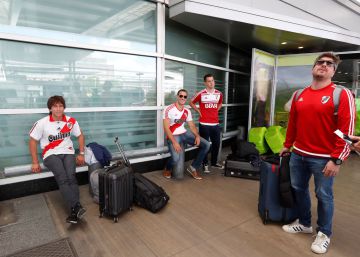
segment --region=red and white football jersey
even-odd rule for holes
[[[71,138],[71,134],[77,137],[81,135],[81,131],[78,122],[74,118],[64,115],[62,120],[58,121],[54,120],[52,116],[50,115],[37,121],[33,126],[29,133],[30,137],[40,142],[41,149],[43,150],[42,155],[44,159],[51,155],[56,154],[74,154],[75,152]]]
[[[176,105],[175,103],[166,107],[164,111],[163,112],[163,119],[169,119],[170,123],[170,129],[173,135],[177,135],[182,134],[186,132],[185,126],[184,126],[186,122],[191,121],[192,121],[192,116],[191,111],[187,108],[184,107],[183,110],[179,110]]]
[[[218,114],[218,110],[223,101],[223,97],[222,93],[218,90],[215,89],[213,93],[208,92],[205,88],[203,90],[194,95],[194,96],[191,100],[191,102],[195,104],[199,101],[199,106],[201,114],[201,116],[199,120],[200,123],[204,125],[215,125],[219,124]]]

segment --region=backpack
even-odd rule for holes
[[[259,151],[256,148],[255,144],[253,143],[242,140],[236,140],[231,144],[232,154],[235,158],[244,159],[242,158],[248,159],[246,158],[250,155],[259,155]]]
[[[285,208],[291,208],[295,207],[295,197],[294,197],[291,185],[290,172],[289,162],[290,160],[290,154],[281,157],[281,160],[279,170],[279,181],[280,201],[280,205]]]
[[[338,109],[340,100],[340,96],[342,91],[344,88],[345,87],[341,86],[335,84],[335,88],[333,92],[333,96],[334,110],[334,115],[337,115],[338,113]],[[304,88],[296,91],[295,101],[297,101],[302,93],[305,89],[306,88]]]
[[[155,213],[162,209],[166,205],[170,198],[164,190],[164,189],[142,175],[138,173],[134,173],[134,203],[141,207],[145,208],[153,213]]]

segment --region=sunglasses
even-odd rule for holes
[[[317,62],[316,60],[316,65],[322,66],[320,65],[326,64],[327,67],[334,67],[335,65],[335,63],[330,61],[324,60],[318,60]]]
[[[187,99],[187,95],[178,95],[180,99],[181,98]]]

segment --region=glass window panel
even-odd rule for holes
[[[228,103],[249,103],[250,87],[250,76],[243,75],[234,73],[229,73],[229,77],[228,96]]]
[[[205,67],[188,64],[167,60],[166,59],[165,66],[165,78],[163,88],[164,93],[165,97],[165,104],[168,105],[174,102],[176,94],[179,89],[185,88],[189,93],[190,98],[197,92],[205,88],[203,81],[203,76],[209,73],[214,75],[215,83],[215,88],[219,90],[224,94],[225,72]]]
[[[239,50],[232,47],[231,46],[230,51],[229,68],[235,70],[250,73],[251,71],[251,55],[249,55],[246,53],[240,50]]]
[[[227,45],[224,43],[214,38],[200,32],[192,29],[186,26],[168,18],[168,11],[166,17],[165,44],[165,53],[171,55],[192,60],[211,64],[223,67],[227,67],[226,66]]]
[[[232,107],[227,107],[227,132],[233,131],[237,130],[239,126],[242,126],[246,128],[248,127],[248,115],[249,111],[248,106],[230,106]]]
[[[148,1],[140,0],[66,0],[59,1],[45,0],[28,0],[24,1],[6,0],[2,0],[0,6],[0,24],[16,28],[16,32],[34,36],[39,36],[45,38],[60,38],[63,40],[73,41],[83,43],[99,44],[109,46],[114,46],[129,49],[134,49],[148,51],[156,51],[156,4]],[[54,31],[59,32],[63,33],[54,33]],[[35,30],[27,28],[35,28]]]
[[[156,111],[130,111],[126,112],[103,112],[81,113],[68,113],[68,115],[77,119],[82,129],[85,136],[86,143],[96,142],[105,146],[112,152],[118,151],[114,143],[114,137],[118,135],[120,141],[126,150],[142,149],[156,147],[156,128],[157,124],[156,117]],[[24,115],[0,115],[0,171],[5,167],[9,167],[17,165],[31,164],[31,160],[28,148],[29,137],[28,133],[34,123],[41,118],[45,116],[44,114],[28,114]],[[76,138],[73,138],[75,148],[78,149]]]
[[[156,58],[77,49],[8,41],[0,41],[0,109],[29,108],[45,108],[48,97],[55,94],[62,95],[66,98],[68,107],[136,106],[141,105],[151,106],[156,105]]]

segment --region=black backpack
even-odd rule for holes
[[[164,189],[142,175],[138,173],[134,173],[134,203],[141,207],[145,208],[153,213],[155,213],[162,209],[166,205],[170,198],[164,190]]]

